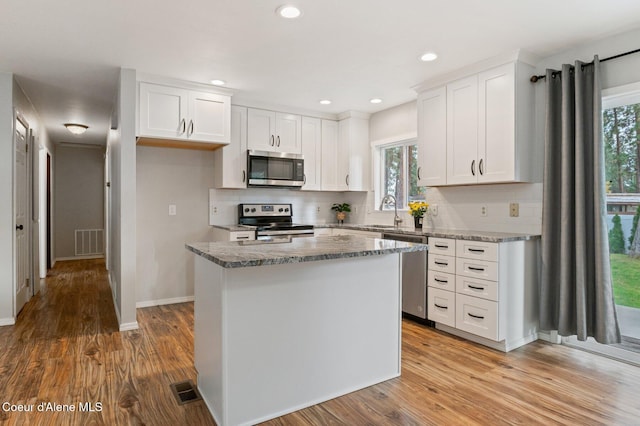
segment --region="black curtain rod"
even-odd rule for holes
[[[635,49],[637,50],[630,51],[609,57],[600,60],[600,62],[604,62],[615,59],[632,54],[640,52],[640,49]],[[535,83],[542,79],[546,79],[546,75],[533,75],[530,79],[531,83]],[[584,65],[591,65],[595,62],[591,61],[590,63]]]

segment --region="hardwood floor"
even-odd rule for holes
[[[34,412],[0,412],[0,425],[214,425],[213,420],[202,401],[178,406],[169,388],[170,383],[188,379],[197,381],[193,363],[193,305],[189,303],[138,309],[139,330],[119,333],[103,262],[99,261],[58,262],[46,280],[46,288],[26,305],[15,326],[0,327],[0,403],[34,404]],[[348,425],[557,424],[586,425],[590,424],[625,425],[640,424],[640,369],[568,347],[536,342],[506,354],[495,351],[410,322],[403,322],[402,377],[269,421],[266,425]],[[73,405],[75,412],[36,412],[40,402]],[[102,411],[80,412],[78,403],[102,403]]]

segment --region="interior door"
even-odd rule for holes
[[[15,311],[17,315],[29,299],[31,294],[29,286],[28,276],[29,254],[29,236],[28,232],[29,228],[28,203],[28,181],[27,142],[28,126],[25,121],[17,117],[16,121],[14,142],[15,154],[15,182],[14,195],[16,236],[15,253],[16,304]]]

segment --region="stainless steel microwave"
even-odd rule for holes
[[[297,154],[262,151],[252,150],[248,150],[248,186],[273,187],[288,187],[298,188],[304,185],[304,162],[303,155]]]

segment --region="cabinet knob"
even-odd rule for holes
[[[17,225],[16,228],[16,230],[23,230],[24,228],[25,227],[21,224],[22,225]]]

